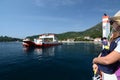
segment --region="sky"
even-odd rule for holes
[[[7,36],[19,38],[26,38],[24,37],[29,36],[36,35],[46,33],[53,33],[58,34],[71,31],[75,31],[77,32],[84,31],[94,26],[100,22],[102,21],[102,17],[104,13],[108,14],[110,16],[114,16],[115,13],[120,10],[120,0],[0,0],[0,36]]]

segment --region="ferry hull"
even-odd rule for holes
[[[23,46],[26,47],[46,47],[55,46],[63,44],[58,42],[56,43],[47,43],[37,44],[31,41],[23,41]]]

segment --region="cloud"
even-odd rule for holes
[[[75,5],[82,2],[82,0],[35,0],[35,4],[38,6],[43,7],[48,7],[46,6],[53,7],[62,6],[66,6]]]

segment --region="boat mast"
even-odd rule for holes
[[[107,14],[103,14],[105,15],[102,17],[102,37],[106,37],[108,39],[110,33],[110,29],[109,16]]]

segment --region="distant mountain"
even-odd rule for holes
[[[98,24],[92,27],[91,28],[81,32],[74,32],[76,31],[67,32],[59,34],[56,34],[59,40],[64,40],[71,39],[84,40],[82,39],[86,36],[88,36],[92,38],[102,37],[102,23],[98,23]],[[40,35],[36,35],[32,36],[28,36],[27,38],[29,38],[33,40],[33,38],[36,38]]]
[[[18,41],[22,41],[22,39],[9,37],[7,36],[0,36],[0,42],[5,42]]]
[[[82,35],[85,36],[89,36],[93,38],[102,37],[102,23],[103,22],[99,23],[91,28],[87,30],[84,31]]]
[[[70,38],[81,38],[81,39],[85,37],[86,36],[88,36],[92,38],[102,37],[102,23],[98,23],[98,24],[92,27],[91,28],[81,32],[68,32],[60,34],[57,34],[58,39],[62,40]]]

